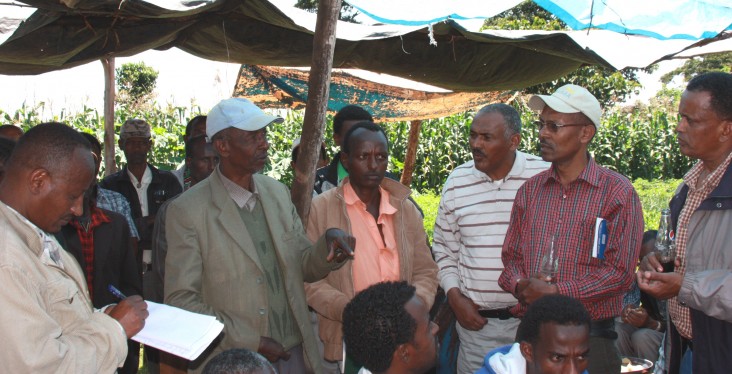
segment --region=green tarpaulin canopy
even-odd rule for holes
[[[287,14],[266,0],[223,0],[180,2],[175,9],[166,9],[147,1],[71,0],[22,0],[37,9],[0,47],[0,74],[36,74],[80,65],[108,56],[130,56],[148,49],[164,49],[176,47],[200,57],[213,60],[271,66],[310,66],[316,15],[298,10],[287,10]],[[564,33],[519,34],[510,35],[469,32],[454,22],[448,21],[431,27],[369,26],[339,22],[333,68],[353,68],[385,73],[456,91],[489,91],[515,89],[551,80],[566,74],[585,64],[609,65],[592,51],[580,46]],[[429,44],[431,31],[437,44]]]

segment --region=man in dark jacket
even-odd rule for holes
[[[669,322],[667,329],[665,353],[668,373],[726,373],[732,366],[732,355],[728,354],[732,342],[732,257],[730,251],[732,212],[732,74],[716,72],[700,75],[691,80],[682,94],[679,106],[679,122],[676,129],[681,154],[699,160],[687,173],[670,203],[672,225],[675,229],[677,257],[674,272],[665,273],[654,253],[647,255],[642,262],[638,277],[638,283],[641,290],[659,299],[668,299]]]
[[[74,218],[55,235],[58,241],[67,252],[71,253],[80,265],[84,273],[94,308],[100,309],[108,305],[120,302],[108,289],[109,284],[115,287],[125,295],[142,295],[142,279],[135,258],[128,225],[124,217],[117,213],[96,207],[96,184],[92,182],[92,187],[85,193],[83,215]],[[118,370],[119,373],[137,373],[139,362],[139,344],[128,339],[128,354],[123,367]]]
[[[182,189],[175,176],[169,172],[159,170],[147,162],[147,157],[152,145],[150,126],[144,120],[136,119],[129,119],[121,127],[118,145],[125,155],[128,164],[118,172],[108,176],[100,183],[100,187],[120,193],[130,202],[133,217],[140,238],[137,255],[138,263],[142,264],[143,272],[147,269],[150,263],[151,238],[156,215],[159,208],[166,200],[180,193]]]

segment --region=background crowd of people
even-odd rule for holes
[[[185,163],[171,173],[147,162],[152,146],[150,124],[133,118],[120,125],[118,145],[127,161],[119,171],[97,181],[103,148],[97,139],[61,123],[40,123],[24,133],[13,125],[0,126],[0,285],[0,333],[6,340],[0,361],[14,372],[136,373],[140,364],[139,345],[130,339],[144,327],[148,300],[215,317],[224,324],[224,331],[199,358],[189,361],[145,346],[144,361],[148,372],[258,373],[617,373],[625,356],[646,359],[661,373],[717,373],[732,367],[726,348],[732,341],[732,258],[728,239],[732,219],[732,74],[707,72],[692,79],[681,96],[677,134],[681,153],[698,161],[687,174],[669,204],[671,231],[645,231],[639,198],[628,178],[597,163],[587,150],[602,122],[602,107],[584,87],[568,84],[549,94],[530,97],[529,106],[536,111],[541,154],[532,155],[519,150],[523,124],[517,110],[506,104],[489,104],[475,113],[467,140],[474,159],[454,169],[444,184],[431,244],[425,233],[421,208],[410,198],[411,190],[388,171],[389,149],[386,133],[363,108],[347,105],[333,117],[333,141],[340,149],[330,159],[322,146],[310,214],[304,226],[285,185],[260,173],[268,160],[267,127],[283,121],[242,98],[223,99],[205,116],[197,116],[188,123],[185,134]],[[671,240],[676,251],[673,270],[665,273],[655,246],[656,238]],[[293,141],[292,162],[297,163],[299,141]],[[127,296],[120,299],[107,290],[111,285]]]

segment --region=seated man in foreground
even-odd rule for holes
[[[585,373],[588,365],[587,357],[589,350],[590,315],[579,301],[567,296],[556,294],[544,296],[532,303],[518,326],[516,343],[498,348],[488,353],[484,361],[484,365],[476,374],[516,373],[537,374],[559,373],[564,374]]]
[[[344,340],[349,356],[373,373],[425,373],[437,363],[437,336],[438,326],[430,321],[429,310],[421,298],[417,296],[415,287],[403,282],[383,282],[371,286],[358,294],[346,305],[343,316],[343,326]]]

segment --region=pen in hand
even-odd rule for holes
[[[116,297],[122,300],[126,298],[126,296],[119,290],[111,284],[108,285],[108,290]]]

